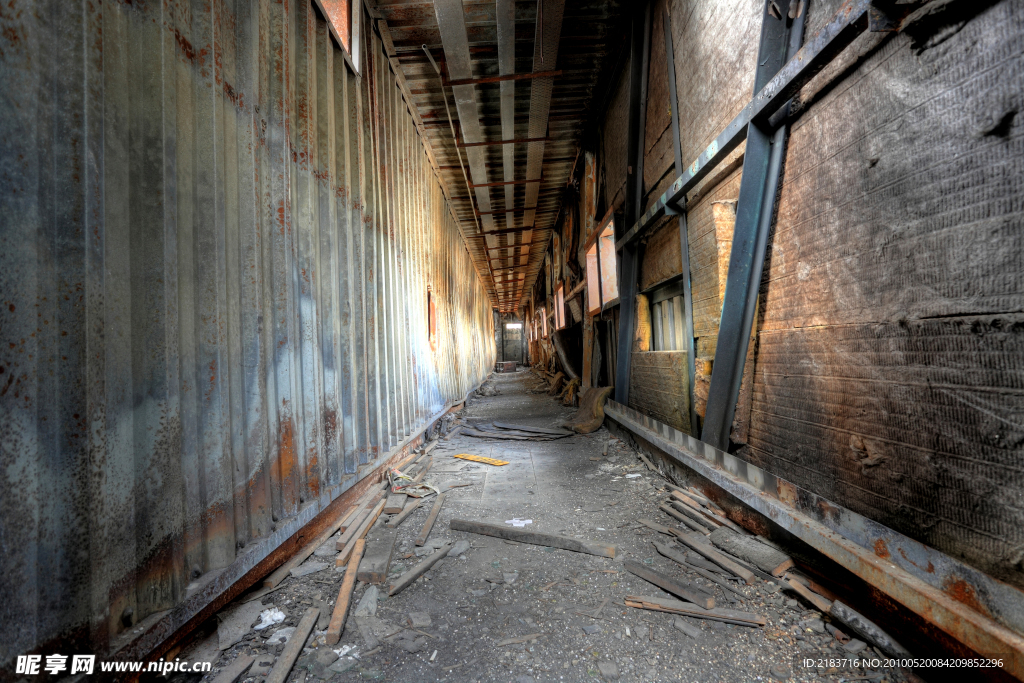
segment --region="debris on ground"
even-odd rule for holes
[[[430,449],[420,448],[395,469],[403,475],[368,491],[341,516],[336,529],[294,564],[273,588],[260,587],[218,614],[214,669],[204,681],[259,683],[284,671],[288,681],[341,683],[370,680],[406,681],[557,682],[708,680],[742,683],[755,680],[834,681],[858,679],[895,682],[907,679],[898,671],[877,672],[853,666],[805,669],[793,664],[811,656],[857,661],[905,652],[890,636],[818,584],[824,581],[782,548],[737,526],[714,501],[688,483],[668,481],[653,457],[640,453],[600,424],[567,432],[571,412],[551,398],[529,392],[539,376],[524,372],[491,378],[495,395],[471,396],[461,415],[448,416],[431,431]],[[394,497],[393,484],[430,486],[444,495]],[[577,416],[593,415],[604,389],[583,391]],[[460,433],[467,426],[490,437],[501,432],[517,439],[479,438]]]

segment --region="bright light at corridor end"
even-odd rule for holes
[[[522,327],[522,323],[508,323],[505,325],[506,329],[521,329]]]

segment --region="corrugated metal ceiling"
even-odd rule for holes
[[[532,286],[543,263],[543,254],[557,220],[563,191],[573,167],[593,100],[612,67],[609,57],[617,53],[623,38],[625,7],[621,2],[595,3],[576,0],[521,0],[517,2],[462,2],[466,44],[458,49],[468,48],[468,64],[451,63],[453,46],[442,39],[433,2],[391,2],[377,4],[378,28],[392,40],[395,60],[402,72],[479,273],[490,274],[486,285],[493,302],[503,311],[515,311]],[[452,89],[447,79],[464,79],[467,66],[473,78],[560,70],[556,77],[457,85],[455,91],[472,90],[477,121],[457,120],[467,112],[456,107]],[[502,140],[548,138],[542,142],[462,148],[462,158],[470,183],[489,187],[474,187],[471,199],[442,98],[447,97],[460,141],[474,143],[478,129],[482,141],[495,143]],[[498,20],[499,10],[514,17],[512,32],[503,31]],[[424,45],[440,66],[445,88],[423,50]],[[541,110],[550,91],[549,112],[546,121]],[[554,32],[560,22],[557,42],[544,43]],[[520,181],[535,179],[538,170],[543,182],[526,184]],[[514,43],[514,60],[503,53]],[[544,27],[538,32],[538,12]],[[536,215],[522,209],[536,207]],[[515,185],[493,185],[513,180]],[[479,231],[496,233],[481,237]]]

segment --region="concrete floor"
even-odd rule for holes
[[[838,671],[800,665],[806,657],[851,657],[828,632],[819,632],[821,615],[759,578],[753,586],[735,585],[748,598],[731,604],[722,588],[656,554],[650,542],[658,535],[637,522],[644,517],[668,526],[674,522],[657,508],[666,495],[663,477],[646,469],[633,452],[603,429],[595,433],[546,442],[493,441],[458,435],[435,448],[429,483],[472,482],[473,486],[451,490],[429,540],[469,540],[473,547],[459,558],[447,558],[398,596],[380,600],[374,616],[356,620],[351,614],[341,642],[330,653],[316,632],[288,680],[477,681],[590,681],[616,678],[626,681],[794,681],[903,680],[901,673],[853,668]],[[629,594],[672,597],[622,569],[627,558],[698,585],[715,596],[719,605],[767,616],[767,627],[751,628],[687,618],[693,638],[674,628],[674,615],[625,607],[622,599]],[[530,392],[539,382],[531,372],[492,376],[500,395],[471,398],[462,416],[467,422],[503,421],[556,428],[575,412],[544,394]],[[293,625],[318,596],[332,603],[342,579],[327,556],[328,567],[304,577],[287,579],[283,588],[263,598],[264,608],[279,607],[288,617],[281,625],[247,633],[239,644],[212,656],[220,668],[241,653],[271,656],[282,648],[265,642],[278,627]],[[533,520],[530,529],[615,544],[619,550],[615,560],[450,531],[452,517],[502,524],[514,518]],[[420,531],[430,506],[424,505],[401,526],[391,571],[396,576],[416,563],[413,540]],[[452,458],[455,453],[470,453],[509,461],[501,468]],[[410,613],[426,614],[430,625],[404,631]],[[500,640],[541,633],[534,641],[498,646]],[[606,602],[597,619],[581,614]],[[360,584],[352,601],[357,603],[368,587]],[[329,665],[341,673],[324,666],[338,651],[346,654]],[[869,648],[858,656],[875,656]]]

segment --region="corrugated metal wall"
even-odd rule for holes
[[[355,76],[310,0],[151,0],[84,2],[13,0],[0,11],[0,295],[0,615],[7,627],[0,662],[52,642],[78,642],[80,652],[112,650],[146,617],[182,604],[216,576],[243,574],[295,529],[483,380],[495,358],[493,321],[488,301],[376,37],[364,35],[366,63]],[[427,286],[438,309],[437,353],[428,345]]]

